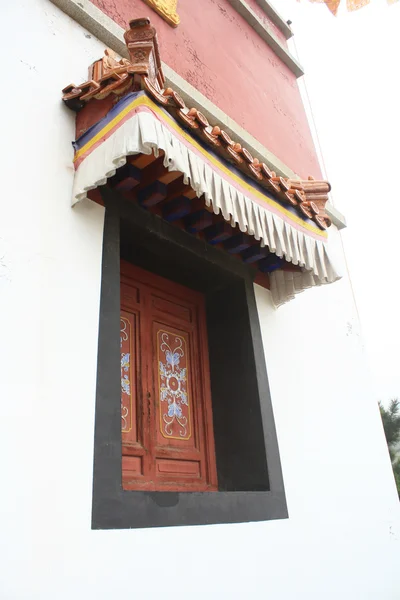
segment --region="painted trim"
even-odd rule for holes
[[[208,163],[226,182],[258,204],[264,207],[268,206],[268,210],[277,215],[291,226],[321,241],[326,241],[328,234],[312,222],[305,221],[291,210],[282,205],[263,190],[261,191],[252,183],[241,175],[236,174],[233,169],[228,167],[218,156],[213,154],[205,148],[179,125],[169,114],[153,102],[143,91],[138,94],[134,93],[127,96],[111,109],[110,113],[83,135],[74,144],[76,151],[74,159],[75,169],[79,169],[80,164],[89,156],[91,152],[110,137],[120,127],[129,119],[134,117],[138,112],[148,112],[164,124],[173,134],[177,139],[194,153],[202,160]]]
[[[337,228],[339,230],[343,230],[341,229],[347,228],[347,224],[345,216],[338,210],[329,202],[328,202],[325,207],[326,212],[330,218],[332,222]]]
[[[285,20],[279,13],[272,5],[268,0],[256,0],[258,4],[271,20],[285,36],[287,40],[293,36],[293,32],[291,28]]]
[[[187,106],[194,107],[201,111],[211,123],[216,123],[224,129],[230,137],[248,149],[251,154],[266,164],[280,176],[295,179],[299,177],[284,163],[255,138],[212,102],[185,80],[170,67],[163,62],[163,70],[166,80],[166,84],[172,87],[181,95]],[[124,30],[105,14],[88,0],[49,0],[79,24],[122,57],[129,58],[123,36]]]
[[[244,0],[228,0],[230,3],[247,22],[270,47],[281,60],[294,74],[298,78],[304,75],[304,70],[300,64],[281,43],[271,30],[247,4]]]

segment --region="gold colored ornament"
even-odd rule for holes
[[[177,0],[144,0],[144,2],[154,10],[169,24],[173,27],[178,27],[176,26],[180,23],[180,19],[176,11],[177,9]]]

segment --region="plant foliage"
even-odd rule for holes
[[[398,492],[400,499],[400,401],[397,399],[392,399],[387,410],[379,401],[379,406],[388,447]]]

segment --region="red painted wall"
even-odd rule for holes
[[[178,13],[182,22],[176,29],[170,26],[141,0],[93,0],[94,4],[125,29],[130,19],[148,15],[158,32],[162,60],[250,133],[301,177],[312,175],[319,178],[321,174],[311,135],[295,77],[246,21],[241,17],[227,0],[178,0]],[[251,7],[260,14],[260,10],[255,0],[249,0]]]

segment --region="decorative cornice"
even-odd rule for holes
[[[130,60],[125,58],[119,59],[114,51],[106,48],[104,57],[94,62],[88,69],[88,80],[79,86],[72,83],[63,89],[63,100],[68,107],[75,111],[81,110],[91,99],[102,100],[113,94],[118,99],[129,91],[141,89],[143,75],[156,88],[161,89],[165,82],[162,70],[156,31],[151,25],[148,18],[133,19],[129,24],[130,28],[124,33],[124,37]]]
[[[258,4],[269,18],[278,28],[284,35],[287,40],[293,36],[293,33],[289,25],[268,0],[256,0]]]
[[[101,101],[111,97],[111,101],[116,102],[124,95],[132,91],[143,89],[159,104],[165,108],[175,119],[210,146],[218,154],[236,166],[245,176],[250,177],[271,194],[296,209],[301,216],[314,221],[323,230],[332,224],[325,210],[330,184],[326,181],[315,181],[311,176],[307,181],[280,177],[265,164],[251,154],[249,150],[231,137],[219,124],[211,125],[205,115],[194,107],[189,108],[177,91],[170,87],[165,88],[156,31],[147,18],[132,20],[124,36],[131,61],[124,58],[118,60],[112,51],[106,49],[105,56],[89,66],[89,80],[79,85],[71,84],[63,89],[63,100],[68,107],[79,112],[88,102]],[[105,107],[108,111],[111,103],[107,101]]]

